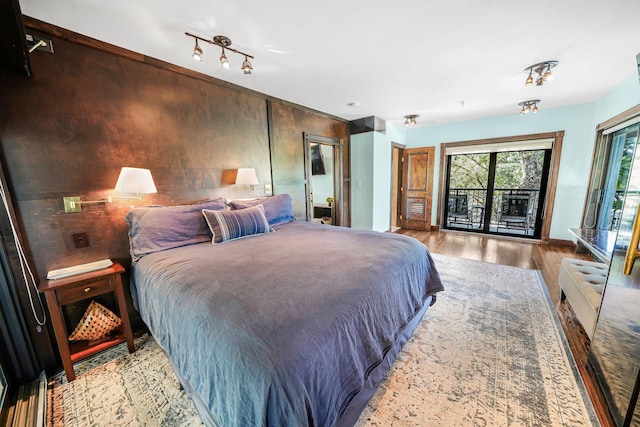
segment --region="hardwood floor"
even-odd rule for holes
[[[560,302],[558,276],[561,260],[566,257],[585,259],[591,259],[589,255],[575,253],[572,247],[552,246],[497,238],[468,233],[438,232],[429,232],[409,230],[398,230],[397,233],[410,235],[424,243],[431,252],[450,256],[477,260],[511,266],[540,270],[545,282],[568,341],[575,360],[601,424],[604,427],[614,426],[603,396],[598,385],[587,369],[587,355],[590,341],[568,303]]]

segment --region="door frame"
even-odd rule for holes
[[[311,160],[309,155],[311,143],[315,143],[332,146],[333,152],[334,190],[334,208],[332,211],[332,224],[340,226],[344,223],[343,212],[343,181],[342,158],[342,143],[341,139],[337,138],[315,135],[305,132],[303,134],[304,158],[305,181],[306,207],[306,221],[312,221],[313,217],[312,178]]]
[[[445,217],[445,205],[444,201],[446,196],[445,189],[446,178],[448,173],[446,152],[448,147],[452,147],[470,146],[488,144],[503,144],[536,139],[553,139],[551,151],[551,160],[547,182],[547,189],[542,209],[542,222],[540,234],[540,242],[544,244],[550,244],[550,238],[549,238],[558,177],[564,131],[503,137],[475,140],[453,142],[440,144],[440,170],[438,190],[438,196],[437,223],[442,230],[442,222]]]
[[[606,178],[606,170],[609,160],[610,142],[610,136],[614,132],[609,132],[609,130],[623,125],[627,122],[637,121],[640,116],[640,104],[635,106],[597,125],[589,179],[589,183],[585,200],[581,222],[581,227],[586,228],[595,228],[597,224],[598,209],[597,205],[599,201],[598,189],[602,187]]]
[[[395,169],[396,173],[395,177],[396,181],[394,186],[394,176],[391,177],[391,183],[390,206],[393,207],[395,202],[395,210],[390,211],[390,217],[389,230],[393,232],[394,216],[395,216],[396,227],[401,225],[402,199],[403,171],[403,159],[406,146],[392,141],[391,144],[391,166],[392,176]],[[394,162],[393,151],[398,150],[398,155],[396,161]]]

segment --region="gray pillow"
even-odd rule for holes
[[[130,210],[125,218],[129,228],[130,253],[133,261],[135,262],[145,255],[159,251],[200,243],[209,242],[211,238],[208,227],[201,213],[203,209],[212,210],[226,210],[226,199],[220,198],[191,205],[137,207]]]
[[[263,205],[266,218],[270,226],[280,225],[295,220],[293,213],[292,200],[290,195],[286,194],[277,195],[248,200],[235,200],[228,203],[232,210],[244,209],[252,206]]]

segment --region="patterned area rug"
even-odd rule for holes
[[[162,350],[148,334],[135,340],[136,352],[129,354],[125,343],[75,364],[76,380],[68,383],[64,371],[51,378],[48,386],[47,426],[71,426],[75,427],[100,426],[162,426],[181,427],[203,425],[190,398],[180,387],[179,382]]]
[[[599,424],[569,351],[567,343],[543,283],[537,271],[434,255],[446,288],[398,357],[387,377],[358,421],[357,427],[427,426],[582,426]],[[124,344],[76,365],[77,380],[69,384],[62,372],[50,380],[48,398],[48,426],[193,426],[201,423],[188,396],[181,390],[166,358],[152,338],[142,337],[136,341],[137,352],[129,355]]]

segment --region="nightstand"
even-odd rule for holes
[[[121,277],[124,269],[120,264],[115,263],[108,268],[54,280],[43,279],[39,287],[39,292],[44,292],[63,365],[68,381],[73,381],[75,377],[73,363],[116,345],[126,340],[130,354],[135,351],[132,331],[128,314]],[[94,344],[89,341],[68,341],[69,335],[63,317],[62,305],[69,304],[89,299],[110,292],[115,292],[119,313],[122,323],[113,336]]]

